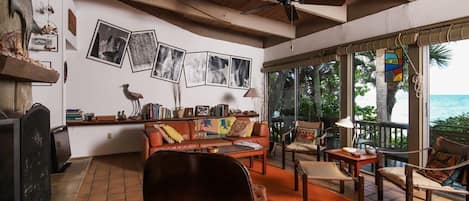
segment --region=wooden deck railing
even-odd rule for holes
[[[355,146],[359,146],[360,147],[366,144],[386,149],[401,150],[407,150],[408,144],[407,142],[408,126],[407,124],[402,124],[390,122],[383,122],[361,121],[356,121],[355,126],[355,131],[358,136],[358,139]]]

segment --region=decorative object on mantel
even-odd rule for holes
[[[181,107],[181,93],[180,84],[178,83],[174,83],[173,86],[173,96],[175,104],[174,116],[178,118],[183,118],[184,116],[184,109],[185,108]]]
[[[146,30],[144,31],[140,31],[132,32],[129,40],[129,44],[127,50],[129,57],[130,65],[131,63],[132,72],[138,72],[142,71],[151,70],[155,64],[156,60],[157,50],[157,39],[156,34],[154,30]]]
[[[257,108],[256,105],[256,101],[253,99],[259,97],[258,93],[257,92],[256,88],[249,88],[248,92],[247,90],[246,92],[243,96],[243,97],[247,97],[252,99],[254,103],[254,107]],[[249,112],[244,112],[244,114],[249,115],[253,115],[258,113],[254,111],[247,111]]]
[[[124,110],[120,111],[119,110],[117,116],[117,120],[123,121],[121,120],[127,120],[127,117]]]
[[[9,16],[13,16],[14,13],[17,13],[22,20],[21,31],[22,29],[21,36],[22,40],[20,44],[22,44],[22,49],[27,51],[28,47],[28,43],[32,31],[38,29],[37,24],[36,26],[33,22],[33,18],[32,1],[30,0],[10,0],[8,1],[9,5]],[[13,28],[12,23],[7,23],[5,24],[4,25],[2,21],[2,25],[8,27],[2,27],[2,29],[6,29],[7,30]],[[14,21],[10,19],[6,19],[6,21],[11,20],[9,21]]]
[[[251,59],[239,57],[231,56],[231,65],[230,72],[229,87],[231,88],[248,89],[250,88],[251,65]]]
[[[171,82],[175,83],[179,82],[183,64],[186,52],[184,49],[178,48],[167,44],[159,43],[158,46],[158,50],[156,63],[153,68],[151,73],[151,77]]]
[[[132,104],[132,112],[129,117],[130,119],[136,118],[140,116],[141,107],[139,99],[143,99],[143,95],[139,93],[129,91],[129,84],[123,84],[121,87],[123,88],[123,92],[126,97],[126,98],[130,100]]]
[[[197,105],[195,108],[195,116],[199,117],[203,116],[207,116],[209,115],[209,111],[210,107],[208,106]]]
[[[194,109],[192,108],[185,108],[184,111],[184,116],[185,118],[190,117],[194,117]]]
[[[97,116],[95,117],[96,121],[114,121],[116,120],[116,116],[114,115],[99,115],[101,116]]]
[[[114,66],[120,68],[123,62],[124,55],[130,36],[131,32],[125,29],[115,25],[109,23],[102,20],[98,20],[92,40],[88,51],[87,58],[93,60]]]
[[[93,113],[86,113],[82,116],[84,116],[84,120],[87,121],[92,121],[94,117],[95,114]]]

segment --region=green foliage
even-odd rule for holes
[[[359,117],[361,119],[359,120],[372,121],[376,121],[377,116],[377,112],[376,107],[372,106],[366,106],[362,107],[357,105],[356,104],[354,108],[355,114],[355,115]]]
[[[430,62],[435,65],[441,68],[447,67],[450,60],[451,60],[452,52],[448,47],[446,44],[434,44],[436,45],[431,45],[429,49]]]
[[[440,130],[447,131],[461,132],[469,129],[469,112],[466,112],[459,115],[450,117],[446,119],[441,119],[433,121],[432,122],[432,129],[436,129]]]

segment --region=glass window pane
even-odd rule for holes
[[[272,130],[272,141],[277,142],[280,140],[279,136],[280,129],[290,127],[292,122],[295,120],[295,110],[294,112],[295,104],[294,94],[295,84],[295,69],[288,69],[281,71],[268,73],[268,89],[269,101],[268,110],[269,120]]]

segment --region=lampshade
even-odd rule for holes
[[[245,97],[259,97],[259,96],[256,89],[254,88],[249,88],[249,90],[242,96]]]
[[[341,119],[335,123],[337,126],[347,128],[354,128],[354,125],[352,121],[351,120],[350,116],[346,116],[348,117]]]

